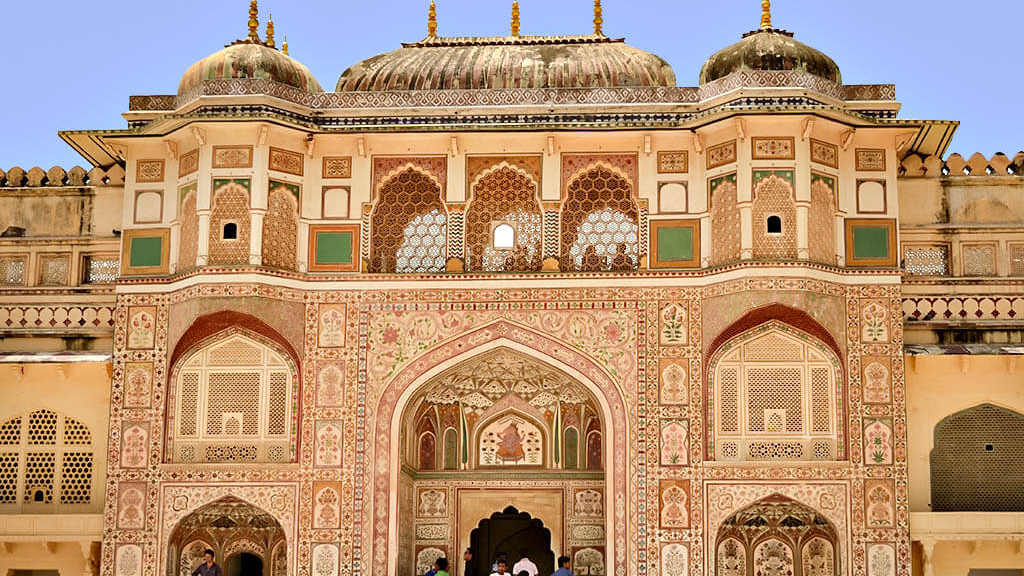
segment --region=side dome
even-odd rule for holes
[[[182,94],[204,81],[240,78],[267,79],[313,93],[323,92],[323,88],[305,66],[283,53],[258,41],[245,40],[236,42],[192,65],[184,74],[179,85],[178,94]]]
[[[361,61],[344,71],[337,82],[336,92],[404,90],[555,88],[644,87],[675,87],[675,75],[670,65],[658,56],[626,45],[624,41],[595,34],[588,36],[532,36],[452,38],[429,37],[421,42],[404,44],[402,48]]]
[[[793,39],[793,33],[782,30],[767,28],[745,34],[742,40],[717,52],[706,61],[700,73],[699,84],[703,85],[740,71],[774,71],[779,70],[804,72],[841,85],[841,75],[838,65],[827,55],[807,45]]]

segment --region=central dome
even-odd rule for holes
[[[240,78],[272,80],[296,88],[314,93],[324,92],[322,88],[310,71],[303,65],[282,52],[259,41],[246,40],[236,42],[192,65],[183,76],[179,84],[178,94],[183,94],[203,81]]]
[[[626,45],[623,39],[612,39],[596,34],[587,36],[521,36],[478,38],[441,38],[431,36],[420,42],[403,45],[400,49],[359,62],[342,73],[336,86],[336,92],[402,90],[556,88],[574,88],[675,86],[675,76],[669,64],[658,56]]]

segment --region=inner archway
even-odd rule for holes
[[[228,558],[225,565],[224,576],[263,576],[263,561],[258,555],[247,552],[243,552],[234,555]]]
[[[502,552],[507,559],[507,571],[511,574],[513,567],[520,557],[520,551],[526,551],[538,568],[540,574],[551,574],[554,570],[554,554],[551,548],[551,532],[540,519],[534,518],[527,512],[520,512],[512,505],[481,520],[476,528],[471,531],[470,548],[475,551],[474,560],[477,574],[487,574],[491,572],[493,562]]]
[[[490,568],[494,553],[502,549],[510,558],[510,570],[521,548],[529,551],[541,570],[554,571],[554,557],[586,548],[601,556],[593,562],[604,566],[606,550],[605,461],[607,457],[603,436],[607,433],[603,408],[594,393],[576,377],[549,361],[511,344],[489,348],[451,363],[418,385],[398,418],[398,443],[401,467],[398,477],[398,540],[414,544],[398,553],[397,573],[407,573],[426,553],[458,558],[464,548],[473,548],[481,570]],[[490,517],[496,509],[510,514],[495,520],[498,532],[479,524],[481,518]],[[518,522],[524,531],[501,545],[515,531],[507,527]],[[518,516],[523,509],[532,512],[525,518]]]
[[[286,552],[286,543],[284,530],[275,518],[267,512],[237,497],[229,496],[202,506],[182,519],[175,528],[168,542],[168,574],[187,576],[202,562],[203,554],[206,549],[212,549],[226,576],[285,576],[286,562],[271,562],[272,558],[282,557]]]

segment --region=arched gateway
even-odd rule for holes
[[[378,410],[374,504],[376,517],[387,518],[387,533],[376,532],[374,552],[375,566],[397,574],[410,573],[429,556],[461,557],[461,551],[472,545],[472,531],[495,512],[511,507],[528,513],[550,532],[550,549],[531,551],[539,555],[570,555],[587,549],[594,574],[625,565],[625,552],[615,548],[615,537],[624,536],[626,510],[625,413],[621,395],[614,381],[590,359],[543,334],[503,321],[472,331],[429,352],[397,374],[383,394]],[[519,548],[503,550],[514,563]],[[499,550],[480,550],[491,555]]]

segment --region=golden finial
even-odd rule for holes
[[[287,38],[287,36],[284,36],[284,41],[282,45],[282,53],[285,55],[289,55],[289,48]]]
[[[257,0],[251,0],[249,11],[249,19],[248,26],[249,30],[248,39],[259,41],[258,32],[258,28],[259,24],[258,19],[258,9]]]
[[[601,0],[594,0],[594,18],[593,22],[594,26],[594,35],[603,35],[603,26],[602,9]]]
[[[520,11],[518,1],[514,0],[512,7],[511,35],[513,37],[518,37],[520,29]]]
[[[428,12],[428,37],[433,38],[437,37],[437,21],[436,6],[434,0],[431,0]]]
[[[273,48],[275,47],[274,32],[274,24],[272,18],[272,13],[270,13],[266,29],[266,46]]]
[[[771,17],[770,0],[762,0],[762,12],[760,28],[762,30],[771,30],[772,28]]]

